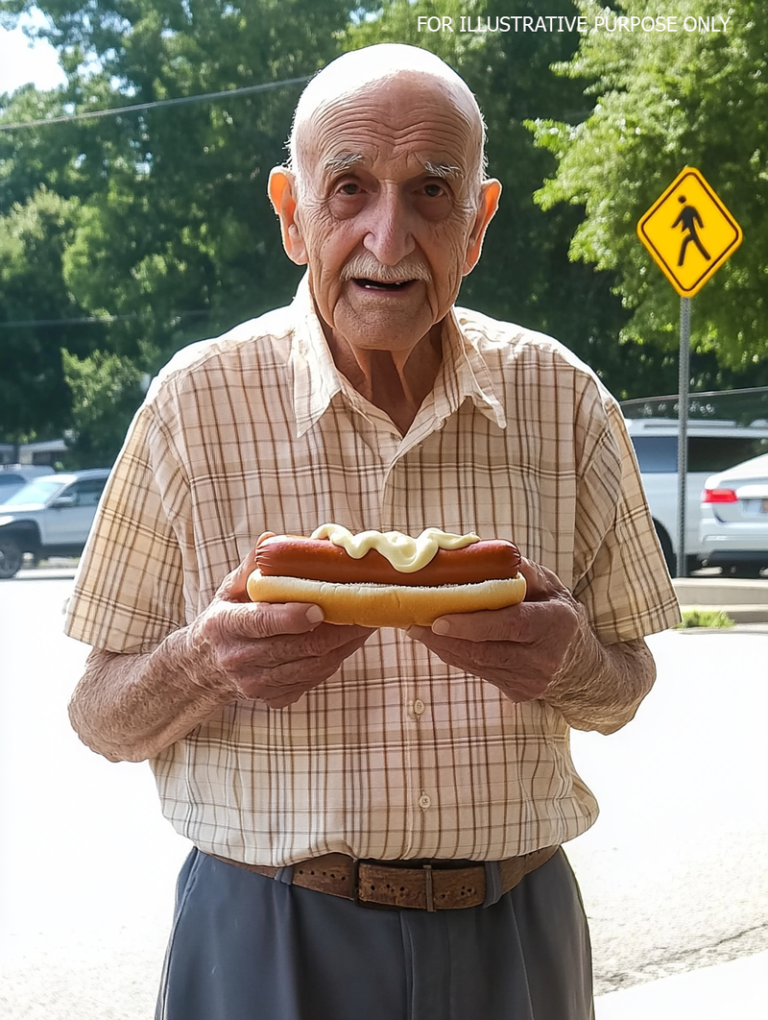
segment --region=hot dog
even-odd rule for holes
[[[252,601],[314,603],[322,607],[327,622],[378,627],[430,626],[441,614],[502,608],[523,601],[527,584],[519,571],[521,557],[517,546],[505,540],[482,540],[474,534],[460,536],[429,527],[416,539],[399,532],[366,531],[356,535],[336,524],[325,524],[308,537],[265,533],[259,538],[255,552],[257,569],[250,575],[246,587]]]

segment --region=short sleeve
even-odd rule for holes
[[[121,653],[139,653],[153,650],[170,632],[186,624],[182,557],[172,521],[189,492],[182,473],[173,456],[172,447],[155,422],[151,406],[145,405],[138,411],[109,480],[80,564],[73,594],[68,604],[65,632],[75,639],[105,650]]]
[[[576,562],[583,566],[575,575],[573,593],[586,607],[596,633],[607,644],[629,640],[667,629],[680,621],[677,598],[670,578],[647,504],[633,447],[619,409],[614,400],[606,394],[604,405],[607,411],[606,427],[591,452],[581,477],[576,527]]]

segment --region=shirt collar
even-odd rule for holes
[[[321,324],[315,310],[309,287],[308,274],[305,274],[298,288],[292,306],[294,328],[291,353],[294,381],[294,408],[296,417],[298,438],[303,436],[317,421],[328,407],[332,399],[342,388],[341,380],[326,341]]]
[[[294,378],[294,404],[298,437],[304,435],[319,419],[337,394],[348,389],[342,380],[333,360],[309,289],[308,274],[304,275],[292,304],[294,328],[291,353]],[[432,394],[436,424],[441,423],[457,411],[466,398],[470,398],[481,413],[502,428],[506,428],[506,416],[494,391],[489,370],[482,356],[461,328],[453,308],[444,321],[443,332],[443,363]]]
[[[494,389],[488,365],[468,335],[462,330],[454,307],[443,322],[443,366],[434,391],[436,416],[441,420],[445,420],[459,408],[466,398],[470,398],[481,413],[501,429],[507,426],[505,413]]]

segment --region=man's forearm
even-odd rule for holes
[[[92,749],[112,761],[141,761],[156,755],[189,732],[219,709],[237,696],[237,689],[222,674],[214,672],[203,683],[198,675],[194,680],[185,665],[185,632],[178,631],[170,635],[153,653],[125,655],[94,649],[87,660],[85,672],[73,695],[69,708],[70,719],[81,740]]]
[[[619,729],[633,718],[641,702],[653,685],[656,675],[655,661],[644,639],[639,639],[608,645],[602,645],[586,622],[560,669],[542,695],[542,699],[557,708],[572,727],[584,730],[596,730],[604,734],[609,734]]]

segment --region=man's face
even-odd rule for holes
[[[479,124],[431,77],[406,75],[334,101],[316,113],[303,138],[301,188],[285,174],[289,195],[272,196],[281,218],[289,257],[309,267],[311,289],[320,317],[335,335],[357,349],[410,350],[447,314],[458,293],[462,277],[472,269],[479,255],[482,236],[498,202],[498,182],[478,183]]]

